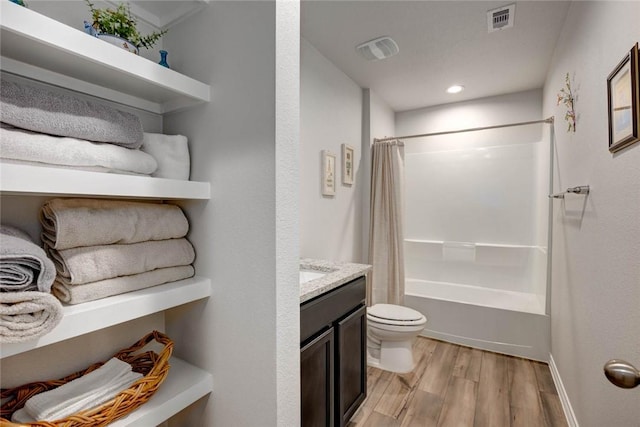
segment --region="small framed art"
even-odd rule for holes
[[[609,150],[615,152],[632,144],[639,140],[640,114],[639,108],[640,88],[638,65],[638,43],[625,56],[607,78],[608,110]]]
[[[327,196],[335,196],[336,186],[335,178],[336,174],[336,155],[331,152],[327,150],[322,150],[322,195]]]
[[[354,182],[354,148],[347,144],[342,144],[342,180],[343,184],[348,185],[352,185]]]

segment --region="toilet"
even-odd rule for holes
[[[367,309],[367,335],[368,365],[392,372],[403,373],[411,372],[414,368],[414,363],[412,351],[412,344],[417,335],[425,328],[427,321],[426,317],[419,312],[407,307],[390,304],[375,304]]]

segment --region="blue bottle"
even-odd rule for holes
[[[167,68],[170,68],[168,63],[167,60],[167,56],[168,52],[164,50],[160,50],[159,52],[161,56],[161,60],[160,60],[159,64]]]

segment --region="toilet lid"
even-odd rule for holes
[[[391,321],[414,322],[419,322],[424,320],[424,316],[419,312],[410,308],[402,306],[390,304],[376,304],[373,306],[368,308],[368,313],[371,317],[379,319],[384,322],[386,320]]]

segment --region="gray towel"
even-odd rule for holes
[[[153,156],[140,150],[130,149],[107,143],[99,143],[73,138],[48,135],[13,127],[2,123],[0,127],[0,158],[12,161],[32,162],[36,165],[45,166],[70,166],[75,169],[94,170],[101,167],[101,171],[119,173],[130,173],[150,175],[157,169],[158,164]]]
[[[0,292],[13,291],[31,291],[50,292],[56,273],[54,264],[47,256],[43,249],[34,243],[28,234],[16,228],[5,225],[0,225]]]
[[[194,270],[192,266],[178,266],[158,269],[143,273],[129,276],[125,276],[79,285],[66,285],[58,281],[54,282],[53,288],[53,294],[62,301],[69,304],[77,304],[138,290],[162,284],[176,281],[188,278],[194,276]]]
[[[62,306],[59,300],[49,293],[33,291],[25,292],[0,292],[0,343],[14,343],[28,341],[44,335],[49,332],[59,324],[63,317]]]
[[[136,149],[141,146],[143,137],[143,129],[140,119],[136,115],[118,110],[109,106],[88,101],[65,94],[53,92],[39,87],[3,80],[0,89],[0,121],[21,128],[52,135],[72,137],[85,140],[110,143]]]
[[[189,227],[187,219],[181,209],[177,205],[96,199],[53,199],[46,202],[41,210],[40,220],[43,226],[42,240],[51,248],[59,250],[83,246],[136,243],[151,240],[161,240],[185,237]]]
[[[155,241],[148,241],[130,244],[119,244],[92,246],[73,248],[63,250],[47,249],[56,266],[58,274],[56,280],[68,285],[79,285],[117,277],[142,273],[160,268],[189,265],[194,261],[195,253],[192,245],[184,238]]]

